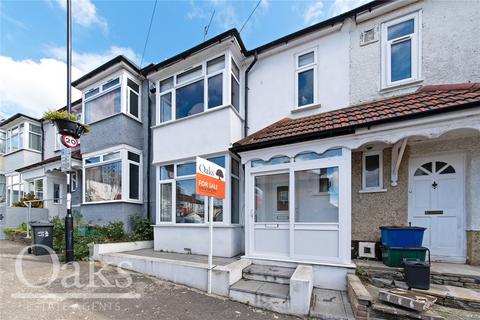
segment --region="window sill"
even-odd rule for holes
[[[107,204],[124,203],[139,204],[143,204],[143,202],[142,201],[126,200],[111,200],[109,201],[104,201],[86,202],[85,201],[80,205],[96,205]]]
[[[155,129],[161,127],[177,123],[191,119],[192,119],[215,112],[228,108],[231,108],[234,113],[243,121],[244,120],[241,116],[239,112],[231,105],[221,105],[223,106],[218,106],[196,114],[185,117],[184,118],[171,120],[160,123],[157,124],[150,127],[151,129]]]
[[[421,79],[419,80],[409,80],[409,81],[396,84],[392,84],[387,86],[382,86],[382,88],[378,91],[381,93],[387,93],[400,89],[418,86],[420,86],[423,82],[425,80]]]
[[[89,123],[86,125],[92,126],[90,125],[95,125],[101,122],[114,117],[116,116],[123,115],[132,119],[142,124],[142,121],[127,113],[123,112],[119,112],[114,114],[113,114],[100,119]]]
[[[317,109],[319,109],[321,108],[321,104],[310,104],[312,105],[308,105],[299,107],[295,107],[295,108],[291,110],[291,113],[299,113],[305,111]]]
[[[388,191],[387,189],[373,189],[369,190],[361,190],[357,191],[361,194],[374,193],[384,193]]]
[[[6,153],[1,156],[6,157],[8,156],[16,153],[22,151],[28,151],[36,153],[41,154],[41,151],[38,151],[33,149],[27,148],[20,148],[22,149],[18,149],[14,151],[12,151],[8,153]]]

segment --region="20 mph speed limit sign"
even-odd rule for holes
[[[74,148],[78,146],[78,140],[72,136],[68,135],[62,135],[61,140],[62,143],[65,147],[70,148]]]

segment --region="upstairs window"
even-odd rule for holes
[[[0,154],[4,154],[6,151],[6,132],[2,131],[0,131]]]
[[[91,89],[84,94],[85,106],[85,123],[91,123],[121,112],[121,83],[119,77],[109,81],[98,87]]]
[[[382,81],[383,87],[398,85],[414,81],[419,79],[420,68],[419,29],[419,12],[382,24]]]
[[[42,130],[40,126],[29,124],[29,148],[34,150],[41,151],[41,138]]]
[[[234,108],[238,111],[239,111],[240,103],[240,70],[234,60],[232,58],[231,63],[232,66],[231,71],[232,69],[231,76],[231,103]]]
[[[139,105],[140,107],[139,95],[140,89],[139,85],[130,79],[127,79],[127,100],[128,110],[127,110],[130,115],[138,119],[140,118],[140,112]]]
[[[23,148],[24,146],[24,124],[20,124],[6,131],[6,153],[14,152],[15,151]]]
[[[316,49],[296,55],[296,70],[295,74],[296,80],[296,107],[302,107],[314,104],[316,103],[316,76],[317,64]]]
[[[200,65],[194,67],[170,77],[159,81],[158,88],[159,106],[158,115],[158,122],[161,123],[194,115],[225,104],[224,84],[226,75],[225,68],[225,54],[216,58],[206,61]]]

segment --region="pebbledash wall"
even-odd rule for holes
[[[350,65],[350,101],[352,105],[364,102],[415,91],[420,85],[435,84],[477,82],[480,76],[480,59],[472,59],[472,57],[480,55],[480,48],[478,44],[478,17],[480,13],[480,2],[473,1],[459,5],[453,1],[437,1],[433,0],[417,1],[407,0],[402,3],[414,3],[376,17],[370,18],[376,12],[359,14],[356,18],[357,25],[351,34]],[[393,90],[382,90],[381,83],[381,24],[417,11],[421,10],[421,75],[421,81],[412,86],[407,86]],[[379,27],[379,40],[368,45],[360,46],[360,33],[375,26]],[[402,2],[396,1],[383,7],[391,7],[400,6]]]
[[[446,152],[465,153],[465,202],[467,245],[467,257],[470,264],[480,264],[480,196],[480,139],[480,135],[476,133],[475,137],[442,139],[435,141],[428,140],[424,142],[414,143],[408,146],[403,157],[398,176],[398,184],[395,188],[390,185],[391,155],[391,148],[384,149],[383,153],[384,159],[384,187],[388,191],[376,193],[360,193],[361,187],[361,167],[362,160],[360,151],[352,153],[352,241],[379,241],[379,227],[383,225],[408,225],[408,165],[410,157],[426,155],[434,153]]]

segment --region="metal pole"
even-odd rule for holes
[[[208,197],[209,207],[208,205],[209,211],[208,209],[209,219],[209,247],[208,266],[208,294],[211,294],[212,290],[212,279],[213,257],[213,197]]]
[[[29,231],[30,227],[29,224],[31,217],[31,202],[28,202],[27,220],[27,232],[26,237],[27,239],[30,238],[30,229]]]
[[[67,263],[74,260],[73,235],[73,217],[71,211],[71,198],[70,171],[67,171],[67,213],[65,217],[65,243],[66,247],[65,254],[65,260]],[[71,0],[67,0],[67,112],[70,113],[71,111]]]

